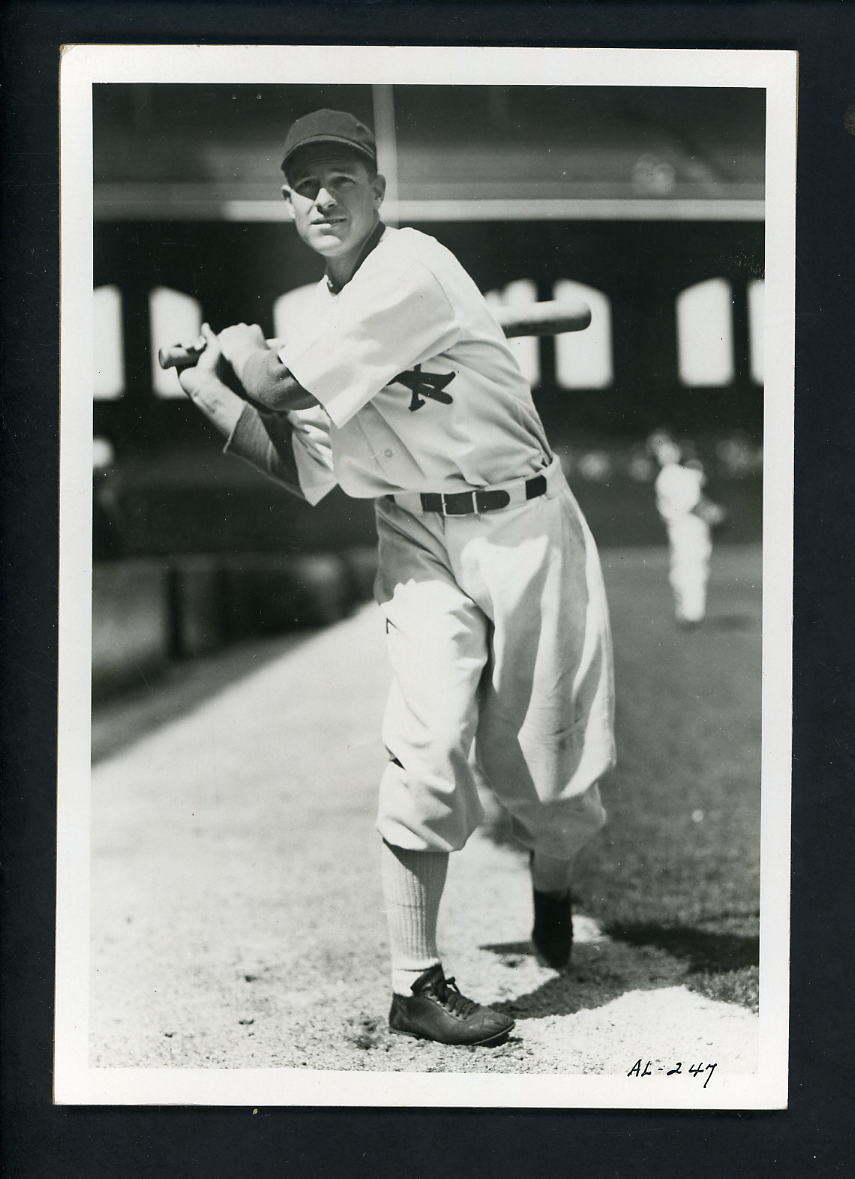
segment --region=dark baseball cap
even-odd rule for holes
[[[290,128],[285,143],[283,160],[281,166],[283,172],[287,172],[288,162],[297,151],[310,145],[326,142],[346,146],[365,156],[376,166],[376,146],[373,134],[369,128],[349,113],[330,109],[320,109],[297,119]]]

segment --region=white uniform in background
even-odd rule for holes
[[[705,478],[703,470],[674,461],[664,464],[655,481],[656,506],[666,526],[670,550],[670,569],[669,578],[673,593],[676,619],[681,623],[698,623],[704,619],[712,549],[710,525],[695,512],[702,500]]]
[[[394,679],[382,733],[390,758],[381,784],[378,829],[389,844],[403,848],[447,852],[461,847],[483,816],[475,784],[482,773],[513,818],[519,840],[547,855],[570,860],[605,820],[596,782],[614,762],[612,652],[606,600],[594,541],[547,441],[529,389],[505,338],[474,282],[452,254],[428,234],[379,226],[377,238],[347,284],[338,291],[322,279],[279,354],[283,364],[322,407],[269,416],[247,407],[226,446],[315,504],[337,483],[351,496],[375,498],[379,542],[376,598],[383,612]]]

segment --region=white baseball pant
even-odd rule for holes
[[[377,501],[380,564],[375,589],[385,620],[393,678],[382,734],[391,759],[382,778],[377,826],[388,843],[409,849],[447,851],[462,847],[483,816],[476,783],[480,774],[510,814],[518,840],[556,858],[571,858],[606,821],[597,782],[614,763],[612,650],[607,606],[596,545],[556,459],[547,470],[547,494],[515,507],[482,514],[451,517],[405,511],[388,497]]]
[[[667,523],[670,551],[669,579],[674,599],[677,620],[689,622],[701,622],[705,616],[712,544],[709,525],[695,514],[687,514]]]

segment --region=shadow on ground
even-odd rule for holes
[[[754,1008],[759,942],[756,937],[717,933],[684,927],[662,927],[650,924],[612,928],[603,940],[575,945],[570,967],[533,990],[492,1006],[519,1019],[569,1015],[604,1006],[630,991],[648,990],[681,985],[702,995]],[[530,943],[519,941],[484,945],[480,948],[495,954],[509,971],[519,966],[533,953]]]
[[[760,619],[747,614],[719,614],[707,616],[703,624],[704,628],[709,630],[730,631],[747,631],[760,629]]]
[[[535,989],[489,1006],[520,1019],[527,1019],[569,1015],[603,1006],[632,990],[648,990],[684,984],[687,971],[686,964],[653,947],[635,947],[605,940],[601,942],[580,944],[574,947],[572,963],[566,972],[554,975]],[[502,965],[511,971],[520,966],[532,952],[529,943],[514,942],[489,945],[480,948],[496,953]]]
[[[707,931],[696,928],[677,926],[662,927],[651,922],[610,927],[606,931],[610,937],[637,946],[654,946],[687,963],[691,973],[729,971],[757,965],[759,961],[759,937]]]
[[[318,631],[309,628],[287,634],[250,640],[210,656],[169,664],[160,676],[94,705],[92,713],[92,764],[118,753],[138,739],[200,706],[224,690],[237,684],[241,679],[258,671],[271,661],[293,650],[313,637]]]

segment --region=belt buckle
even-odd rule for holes
[[[474,492],[454,492],[452,493],[440,493],[440,502],[443,517],[456,516],[470,514],[474,511],[475,497]],[[468,495],[470,499],[470,511],[464,510],[449,510],[448,506],[448,502],[454,500],[459,500],[463,495]]]

